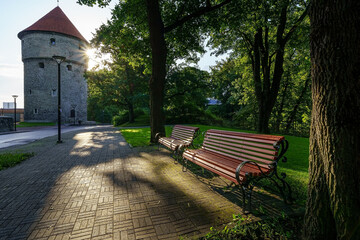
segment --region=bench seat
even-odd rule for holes
[[[183,157],[204,168],[228,179],[236,184],[238,184],[236,177],[236,169],[242,161],[235,160],[232,158],[201,149],[188,149],[183,153]],[[257,177],[263,174],[269,174],[271,171],[271,169],[266,167],[262,167],[261,170],[255,165],[249,164],[244,166],[239,174],[239,178],[241,182],[245,182],[247,175],[253,177]]]
[[[251,191],[253,187],[253,183],[265,177],[267,177],[274,181],[274,175],[280,183],[274,182],[274,186],[279,187],[286,203],[287,199],[284,194],[285,190],[289,192],[289,201],[291,198],[291,190],[289,185],[284,180],[285,176],[284,172],[279,178],[277,171],[277,165],[280,158],[285,163],[287,159],[284,155],[288,148],[288,143],[283,136],[277,136],[229,131],[210,129],[205,134],[203,143],[201,149],[185,149],[182,156],[184,161],[184,166],[183,170],[187,171],[187,162],[190,161],[241,186],[243,191],[244,205],[245,206],[245,190]],[[250,210],[251,208],[251,193],[250,195]]]

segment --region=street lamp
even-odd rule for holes
[[[16,97],[17,99],[18,95],[12,95],[12,96],[14,99],[14,131],[16,131]]]
[[[61,79],[60,72],[60,64],[66,60],[66,58],[62,56],[58,56],[54,55],[52,58],[55,60],[58,66],[58,139],[57,143],[62,143],[61,136],[61,90],[60,77]]]

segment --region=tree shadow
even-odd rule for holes
[[[35,152],[35,156],[14,167],[0,172],[0,239],[32,239],[47,238],[51,236],[62,237],[108,237],[120,232],[130,237],[162,236],[172,238],[182,235],[205,233],[213,225],[225,223],[234,211],[241,212],[240,208],[225,200],[219,195],[209,191],[208,186],[197,182],[193,175],[183,173],[180,166],[173,164],[168,155],[160,152],[151,153],[131,149],[118,133],[115,133],[113,128],[96,128],[89,131],[85,130],[63,134],[64,143],[56,145],[56,136],[43,139],[27,145],[4,149],[8,151],[28,151]]]

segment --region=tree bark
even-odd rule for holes
[[[150,34],[150,41],[152,52],[152,73],[151,77],[149,81],[150,103],[150,117],[151,137],[150,141],[155,144],[156,140],[155,137],[156,133],[161,133],[165,135],[163,106],[164,92],[166,72],[166,64],[167,52],[165,38],[164,25],[161,16],[159,4],[158,0],[147,0],[146,2],[148,19],[149,30]]]
[[[134,123],[135,121],[134,110],[133,103],[129,101],[127,105],[128,105],[129,117],[129,123]]]
[[[308,197],[306,209],[304,229],[304,239],[359,239],[360,233],[360,126],[360,22],[360,2],[356,0],[335,0],[331,1],[313,0],[310,11],[311,30],[310,41],[312,72],[312,97],[313,101],[310,140],[309,175]]]

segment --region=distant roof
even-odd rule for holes
[[[39,31],[54,32],[64,34],[66,35],[75,37],[86,42],[87,44],[87,41],[80,33],[60,8],[61,7],[55,7],[55,8],[29,27],[18,33],[18,36],[20,39],[26,34],[33,31]]]

